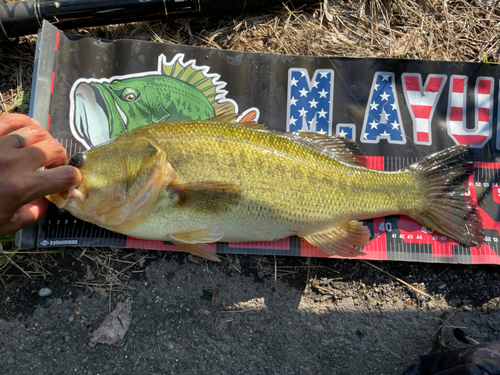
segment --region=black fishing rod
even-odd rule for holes
[[[0,38],[9,38],[36,33],[45,19],[60,29],[65,29],[152,20],[156,19],[190,17],[204,15],[243,12],[266,8],[281,4],[284,0],[129,0],[61,0],[55,1],[33,0],[14,2],[0,3]],[[293,3],[311,3],[318,2],[318,0],[300,0]]]

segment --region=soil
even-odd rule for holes
[[[144,264],[134,266],[120,275],[121,282],[106,290],[87,286],[79,287],[95,270],[87,258],[81,256],[81,250],[75,250],[69,255],[56,257],[50,269],[52,275],[38,281],[24,277],[0,290],[0,355],[3,374],[240,374],[400,374],[422,354],[467,346],[454,338],[452,331],[457,327],[479,342],[498,341],[500,332],[500,274],[497,267],[389,262],[365,262],[357,260],[311,259],[286,257],[282,258],[232,255],[219,264],[198,259],[182,253],[150,252]],[[98,344],[93,348],[88,345],[88,333],[96,330],[116,304],[129,297],[132,305],[132,322],[124,338],[114,345]],[[41,288],[49,288],[52,294],[44,297],[39,296]],[[120,269],[118,261],[110,266]],[[393,276],[376,269],[372,265],[377,266]],[[411,288],[393,277],[410,284]]]

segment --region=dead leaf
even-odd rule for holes
[[[116,343],[123,338],[129,327],[131,322],[131,305],[128,297],[128,299],[123,303],[118,303],[114,310],[109,314],[106,317],[104,321],[99,328],[90,334],[88,344],[93,347],[98,343],[111,345]]]
[[[219,292],[222,287],[223,286],[217,286],[213,293],[211,301],[212,304],[214,304],[217,298],[217,296]]]
[[[93,273],[92,272],[90,265],[87,264],[87,271],[86,280],[89,280],[90,281],[95,279],[95,277]]]
[[[323,5],[323,11],[326,18],[330,23],[333,19],[333,11],[331,12],[330,13],[331,7],[328,0],[324,0]]]
[[[402,57],[410,50],[415,47],[414,44],[417,36],[414,29],[396,40],[395,44],[394,44],[392,53],[392,57],[396,57],[400,56]]]

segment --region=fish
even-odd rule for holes
[[[423,226],[468,246],[479,246],[482,242],[482,221],[476,209],[465,201],[466,186],[465,182],[474,170],[468,145],[457,145],[425,157],[420,161],[394,172],[372,170],[362,166],[364,156],[357,143],[341,137],[305,132],[277,132],[255,122],[233,123],[231,115],[221,115],[205,120],[188,120],[165,122],[144,126],[119,135],[103,144],[69,158],[66,163],[79,169],[82,175],[82,184],[63,193],[53,194],[47,198],[76,217],[116,232],[143,239],[169,241],[185,251],[212,260],[219,260],[209,243],[220,241],[229,242],[270,241],[296,235],[330,255],[354,257],[364,254],[362,248],[369,243],[369,230],[362,220],[391,215],[407,215]]]
[[[197,67],[193,64],[184,64],[180,59],[176,59],[170,64],[160,64],[160,72],[143,73],[97,80],[93,79],[78,81],[73,88],[71,94],[72,117],[71,124],[74,134],[89,148],[104,142],[117,135],[144,125],[169,121],[188,119],[205,119],[225,113],[235,113],[236,108],[231,100],[224,100],[224,84],[216,80],[216,74],[207,74],[206,67]]]

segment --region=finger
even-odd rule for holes
[[[37,121],[25,115],[19,114],[7,114],[0,117],[0,137],[8,134],[12,131],[19,129],[26,126],[39,125]]]
[[[50,168],[64,164],[67,158],[66,151],[62,145],[54,139],[53,138],[47,139],[20,150],[19,151],[21,158],[25,164],[29,164],[32,171],[43,166]]]
[[[22,205],[26,204],[36,199],[52,194],[65,191],[72,187],[78,186],[81,181],[81,174],[79,170],[71,166],[62,166],[42,171],[34,171],[27,175],[24,175],[22,180],[18,181],[19,186],[17,187],[16,192],[19,204]]]
[[[28,126],[23,127],[1,138],[0,139],[1,147],[8,148],[24,148],[47,139],[53,139],[51,135],[45,130],[37,125],[33,124]]]
[[[21,207],[13,216],[9,223],[0,229],[1,234],[11,234],[29,225],[34,224],[42,220],[45,216],[49,203],[45,198],[41,198],[32,202]]]

